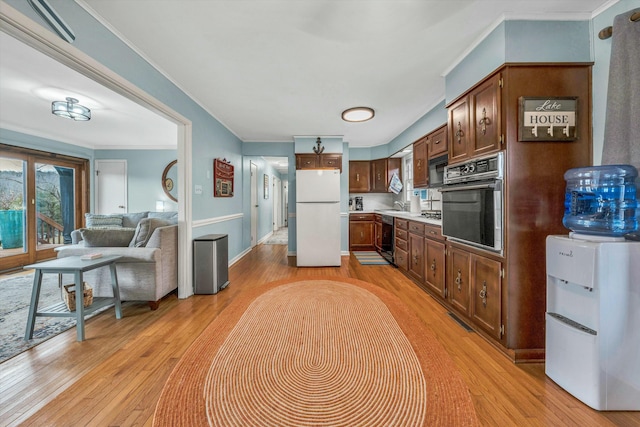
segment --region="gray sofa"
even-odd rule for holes
[[[162,298],[177,289],[177,251],[178,229],[176,212],[141,212],[137,213],[104,215],[86,214],[86,227],[71,232],[72,244],[56,248],[58,258],[96,253],[100,253],[104,256],[111,255],[119,255],[124,256],[117,263],[117,271],[121,300],[126,301],[148,301],[152,310],[157,309]],[[84,273],[84,279],[93,289],[94,297],[112,296],[111,279],[109,269],[101,268]]]

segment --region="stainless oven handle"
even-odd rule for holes
[[[485,189],[489,188],[494,189],[500,185],[496,182],[494,183],[490,183],[473,185],[464,185],[464,184],[452,186],[450,185],[446,185],[438,190],[441,192],[458,191],[464,190]]]

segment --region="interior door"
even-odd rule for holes
[[[257,180],[257,165],[252,162],[250,164],[250,171],[251,175],[250,182],[251,190],[250,188],[251,208],[251,248],[255,247],[257,244],[257,230],[258,208]]]
[[[127,160],[95,160],[96,177],[95,184],[95,213],[100,214],[127,213]]]

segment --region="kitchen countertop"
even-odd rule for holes
[[[409,212],[390,209],[376,209],[374,210],[352,211],[348,212],[351,214],[358,214],[375,213],[393,216],[399,218],[411,220],[413,221],[426,223],[434,225],[441,226],[442,224],[442,220],[432,219],[426,218],[417,213],[411,213]]]

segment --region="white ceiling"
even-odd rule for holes
[[[589,19],[616,0],[266,0],[166,0],[144,1],[118,0],[77,0],[243,141],[293,141],[294,136],[341,136],[353,147],[367,147],[388,143],[444,99],[444,73],[453,66],[502,19]],[[122,147],[175,147],[176,126],[46,58],[38,58],[36,52],[23,53],[18,42],[3,34],[0,40],[0,125],[9,129],[22,130],[76,144],[104,148],[113,144]],[[50,101],[73,95],[93,110],[93,120],[82,124],[50,115]],[[344,108],[366,106],[376,109],[376,118],[364,123],[344,123],[339,116]]]

